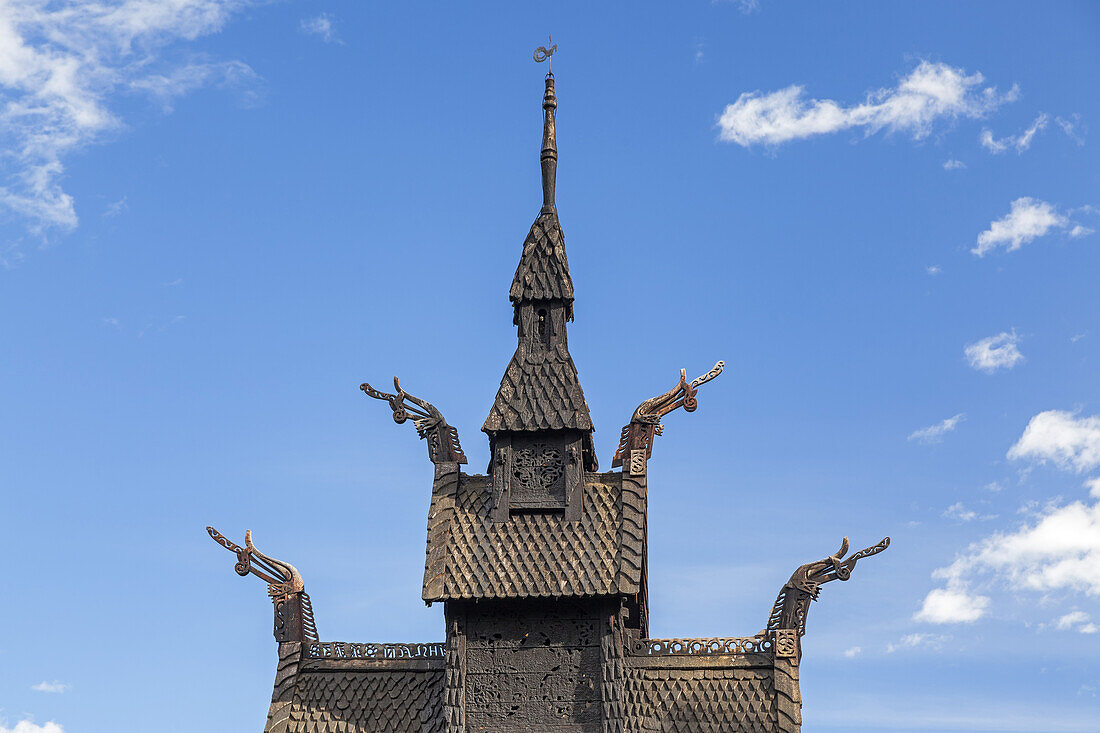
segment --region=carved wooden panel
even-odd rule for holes
[[[600,683],[601,672],[600,630],[598,617],[580,605],[547,603],[525,609],[510,605],[481,605],[470,608],[466,626],[466,681],[465,702],[467,731],[482,733],[516,730],[551,733],[599,733],[601,718]]]
[[[564,508],[566,499],[565,476],[568,457],[564,440],[553,436],[541,436],[536,440],[520,437],[513,437],[509,482],[510,508]]]

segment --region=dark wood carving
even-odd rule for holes
[[[300,574],[294,566],[270,557],[258,551],[253,544],[250,529],[245,536],[245,547],[240,547],[223,536],[215,528],[207,526],[207,532],[215,542],[236,554],[237,560],[234,569],[242,577],[253,574],[268,583],[268,592],[274,607],[274,636],[278,642],[316,641],[318,637],[310,599],[304,588],[304,584]]]
[[[795,630],[798,636],[804,635],[810,602],[817,600],[823,584],[836,580],[848,581],[858,560],[881,553],[891,545],[889,537],[844,559],[849,547],[848,537],[845,537],[838,552],[823,559],[800,566],[782,588],[772,609],[767,626],[768,631]],[[793,652],[784,656],[795,656]]]
[[[623,427],[618,448],[613,459],[612,467],[621,467],[625,462],[631,475],[645,472],[645,464],[652,455],[652,446],[654,437],[661,434],[663,427],[660,423],[661,418],[682,406],[686,412],[694,412],[698,407],[696,389],[720,375],[724,367],[724,361],[719,361],[712,369],[688,383],[685,370],[681,369],[680,381],[666,393],[644,401],[636,408],[629,423]]]
[[[374,389],[369,383],[360,384],[360,388],[367,396],[388,402],[393,413],[395,423],[402,424],[412,417],[414,425],[420,438],[427,441],[429,459],[434,463],[468,463],[460,445],[457,430],[446,422],[442,414],[430,403],[405,392],[401,387],[398,378],[394,377],[395,395]]]
[[[539,604],[480,604],[467,608],[465,645],[466,679],[466,721],[468,731],[575,731],[579,733],[599,733],[601,717],[601,620],[598,609],[581,604],[544,602]]]
[[[488,475],[467,475],[460,468],[466,461],[457,433],[431,403],[405,392],[395,377],[393,394],[362,384],[365,395],[387,402],[398,424],[411,419],[435,466],[427,528],[422,599],[444,604],[445,641],[427,643],[357,643],[320,641],[299,571],[256,550],[249,531],[241,548],[208,526],[210,537],[236,555],[236,572],[265,580],[273,604],[278,666],[265,733],[781,733],[799,733],[802,720],[799,669],[808,610],[826,582],[848,580],[858,561],[885,551],[889,538],[847,557],[848,538],[837,553],[799,567],[782,588],[763,631],[748,636],[649,638],[647,512],[648,462],[664,416],[677,409],[696,410],[698,388],[721,374],[724,362],[690,382],[684,370],[671,390],[639,404],[622,432],[611,472],[597,473],[590,413],[568,345],[568,325],[573,319],[574,292],[555,200],[557,162],[555,78],[548,73],[545,80],[541,164],[544,203],[526,238],[509,293],[518,340],[483,428],[491,443]],[[547,61],[557,48],[551,43],[535,52],[536,61]]]

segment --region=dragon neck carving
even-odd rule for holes
[[[712,380],[722,373],[725,361],[718,361],[713,368],[706,373],[689,382],[686,377],[686,369],[681,369],[680,379],[674,387],[665,393],[642,402],[635,410],[628,425],[624,426],[621,433],[620,443],[614,457],[612,467],[622,466],[624,462],[630,460],[632,451],[644,451],[645,461],[651,457],[653,438],[662,433],[661,419],[666,415],[681,407],[687,412],[694,412],[698,406],[696,394],[697,388],[703,384]]]
[[[766,629],[771,632],[782,630],[796,630],[799,636],[804,635],[809,606],[811,602],[817,600],[823,584],[836,580],[848,581],[858,560],[881,553],[889,547],[891,538],[887,537],[876,544],[844,558],[849,548],[849,542],[846,536],[838,552],[821,560],[800,566],[792,575],[780,592],[773,607]]]
[[[208,525],[206,529],[213,540],[223,547],[236,554],[237,560],[234,569],[238,575],[245,577],[252,573],[268,584],[268,594],[272,601],[275,613],[274,635],[278,641],[318,641],[318,636],[310,599],[304,588],[304,582],[298,570],[291,564],[277,560],[257,550],[252,542],[251,531],[246,531],[244,548],[236,544]]]
[[[367,396],[388,402],[392,411],[395,423],[402,424],[411,416],[419,437],[427,441],[429,459],[435,464],[446,463],[455,463],[466,464],[467,460],[460,445],[457,430],[446,422],[441,412],[430,403],[405,392],[401,387],[398,378],[394,377],[395,395],[374,389],[369,383],[360,384],[360,388]]]

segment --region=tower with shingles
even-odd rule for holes
[[[589,411],[568,346],[567,329],[573,318],[574,293],[554,198],[557,160],[555,79],[547,74],[543,101],[542,208],[527,236],[510,290],[517,344],[483,428],[490,441],[490,462],[485,475],[467,475],[457,433],[430,402],[406,393],[396,378],[394,395],[361,385],[368,396],[388,402],[398,424],[412,419],[434,465],[422,600],[445,605],[446,642],[412,644],[321,642],[298,569],[257,551],[247,533],[243,548],[209,527],[210,536],[237,556],[236,572],[265,579],[272,600],[279,659],[265,733],[615,733],[664,731],[688,733],[799,733],[801,722],[799,667],[808,611],[824,583],[848,579],[857,561],[887,549],[889,538],[849,556],[847,538],[837,553],[799,567],[780,591],[764,629],[746,637],[652,639],[647,635],[647,465],[662,417],[675,409],[696,410],[696,389],[722,372],[723,363],[689,383],[683,370],[672,390],[640,403],[624,429],[610,472],[598,472]]]

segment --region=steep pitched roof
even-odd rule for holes
[[[621,473],[589,474],[583,489],[583,511],[579,521],[567,521],[558,513],[515,515],[506,522],[493,522],[491,490],[487,476],[462,476],[454,496],[434,495],[430,512],[424,600],[597,596],[636,592],[641,579],[641,556],[644,544],[644,520],[633,496],[624,501]]]
[[[560,344],[550,348],[532,348],[521,342],[507,368],[502,380],[492,408],[481,430],[486,432],[573,429],[585,431],[594,429],[575,366],[565,344]]]
[[[539,300],[562,300],[570,302],[574,300],[574,291],[564,247],[564,236],[555,210],[543,210],[533,224],[525,241],[522,254],[510,290],[510,298],[512,302]]]

